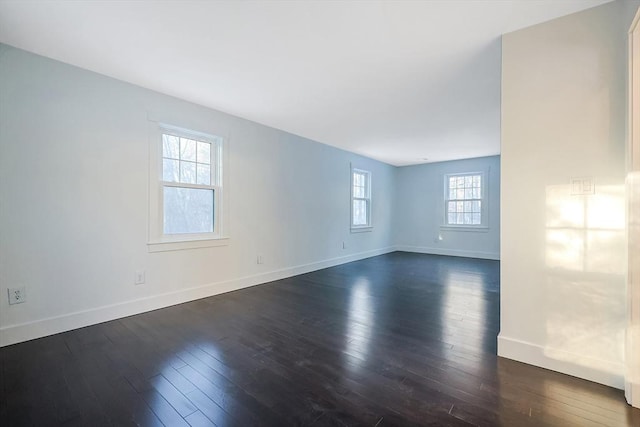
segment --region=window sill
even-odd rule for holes
[[[228,236],[223,238],[214,238],[183,240],[177,240],[155,241],[148,242],[147,246],[150,253],[159,252],[183,250],[204,248],[221,246],[225,246],[229,245],[229,240]]]
[[[350,231],[353,233],[371,232],[373,229],[373,227],[371,226],[364,226],[360,227],[351,227]]]
[[[489,231],[489,226],[479,226],[457,225],[441,225],[439,229],[446,231],[450,231],[473,232],[483,232],[485,233]]]

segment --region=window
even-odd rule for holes
[[[150,245],[162,245],[168,243],[202,241],[220,239],[222,234],[222,188],[223,139],[217,136],[191,131],[161,124],[158,131],[152,133],[152,148],[150,230]],[[212,244],[169,246],[163,249],[150,247],[151,251],[211,246]]]
[[[367,171],[356,169],[352,169],[352,190],[351,225],[352,229],[362,229],[371,228],[371,174]]]
[[[445,175],[445,226],[453,226],[480,227],[486,225],[484,179],[484,173],[472,173],[468,174]]]
[[[163,235],[215,233],[215,219],[216,193],[220,192],[219,180],[216,172],[219,146],[215,138],[207,138],[187,137],[165,130],[162,134],[162,188],[163,210]]]

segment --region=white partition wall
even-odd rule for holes
[[[612,2],[601,6],[505,35],[503,45],[501,192],[501,331],[499,337],[499,355],[624,389],[625,377],[625,337],[627,322],[627,253],[625,183],[626,175],[626,117],[627,34],[637,2]]]

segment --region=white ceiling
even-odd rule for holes
[[[0,42],[71,64],[392,164],[403,165],[498,154],[500,130],[500,34],[598,5],[609,0],[486,0],[396,1],[0,1]]]

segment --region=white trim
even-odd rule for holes
[[[624,372],[625,368],[623,363],[616,363],[604,360],[586,357],[583,355],[550,348],[512,338],[498,334],[498,356],[540,367],[620,389],[624,389]],[[575,360],[583,360],[593,367],[598,365],[599,369],[590,368],[577,364]],[[549,356],[550,353],[561,357],[557,358]]]
[[[149,202],[147,240],[149,252],[167,251],[226,245],[224,240],[229,238],[227,193],[223,187],[228,185],[228,137],[194,130],[189,128],[170,125],[163,121],[155,120],[150,117],[148,122],[149,168],[148,200]],[[213,231],[209,233],[164,235],[163,226],[163,195],[165,187],[208,189],[213,190],[214,204],[214,215]],[[211,147],[210,155],[211,185],[192,184],[163,181],[162,172],[162,137],[164,133],[180,137],[188,138],[210,143]],[[178,242],[185,242],[181,246]]]
[[[183,137],[202,141],[211,143],[213,145],[218,145],[223,138],[220,136],[208,133],[193,130],[161,122],[157,122],[157,126],[162,130],[171,135],[179,137]]]
[[[640,353],[640,302],[637,298],[640,294],[640,269],[634,264],[639,256],[637,245],[640,238],[637,223],[639,219],[635,210],[640,201],[640,175],[640,119],[640,70],[635,69],[640,67],[640,7],[636,13],[629,31],[628,42],[628,105],[627,118],[628,122],[627,179],[627,235],[629,248],[628,255],[627,287],[626,296],[627,312],[625,342],[626,372],[625,381],[625,397],[628,403],[636,408],[640,408],[640,368],[636,362]]]
[[[481,232],[485,233],[489,231],[489,226],[459,225],[443,225],[439,228],[444,231],[450,231],[473,232]]]
[[[373,227],[371,226],[353,226],[350,228],[350,232],[353,233],[358,233],[369,232],[373,231]]]
[[[370,231],[373,227],[372,216],[372,175],[371,171],[355,167],[350,162],[350,192],[351,196],[350,205],[350,223],[352,232]],[[367,225],[354,225],[353,220],[353,205],[355,200],[364,200],[366,204]],[[365,176],[365,197],[354,197],[354,181],[353,176],[357,173]]]
[[[427,247],[403,245],[396,245],[395,247],[397,251],[439,255],[462,257],[483,259],[496,260],[500,260],[500,254],[498,253],[477,251],[450,249],[431,247]]]
[[[182,237],[180,240],[172,241],[169,240],[165,241],[155,241],[147,243],[148,247],[148,252],[152,253],[159,252],[193,249],[213,247],[224,246],[230,245],[229,238],[217,238],[213,239],[209,238],[201,239],[193,239],[189,240]]]
[[[630,27],[629,34],[632,34],[636,28],[640,26],[640,7],[636,12],[634,18]]]
[[[625,381],[625,396],[627,403],[636,408],[640,408],[640,383],[634,383],[629,381]]]
[[[6,326],[0,328],[0,347],[9,345],[116,319],[146,312],[178,304],[269,282],[375,256],[386,254],[396,250],[392,247],[377,249],[276,270],[269,272],[183,289],[148,297],[47,318],[25,323]]]

